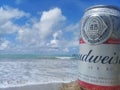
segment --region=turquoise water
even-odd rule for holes
[[[0,58],[4,58],[8,59],[6,58],[11,59],[36,59],[49,58],[54,58],[54,56],[45,56],[34,54],[0,54]]]
[[[57,59],[58,56],[59,58],[62,57],[60,58],[68,57],[68,59],[76,59],[77,57],[70,55],[47,55],[33,54],[0,54],[0,59]]]

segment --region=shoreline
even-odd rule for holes
[[[72,81],[70,82],[57,82],[51,83],[53,82],[49,83],[44,84],[46,83],[42,84],[28,85],[24,86],[20,86],[12,87],[4,88],[0,88],[0,90],[86,90],[84,88],[80,87],[80,86],[77,81]]]
[[[22,86],[10,87],[0,88],[0,90],[60,90],[61,86],[62,86],[62,82],[57,82],[59,83],[51,83],[41,84],[37,84],[31,85],[33,84],[29,85]]]

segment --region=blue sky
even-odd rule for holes
[[[0,52],[3,53],[7,52],[12,53],[10,52],[17,53],[39,53],[56,54],[54,53],[61,54],[71,54],[78,53],[79,49],[79,24],[80,20],[84,13],[85,9],[93,5],[103,4],[106,5],[114,5],[120,7],[120,1],[118,0],[1,0],[0,3]]]

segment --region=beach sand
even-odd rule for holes
[[[61,89],[59,90],[87,90],[82,87],[80,87],[77,81],[73,81],[69,83],[62,83]]]
[[[77,81],[72,81],[74,82],[66,83],[51,83],[45,84],[33,85],[29,85],[17,87],[1,88],[0,89],[1,90],[86,90],[82,88],[78,85]]]

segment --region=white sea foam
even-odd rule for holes
[[[78,79],[77,78],[77,60],[52,60],[47,59],[45,60],[41,59],[39,60],[35,59],[31,60],[27,59],[28,60],[23,59],[21,60],[17,59],[19,60],[1,60],[0,63],[0,88],[12,87],[19,86],[38,84],[44,83],[61,82],[67,82]]]
[[[73,59],[73,57],[55,57],[58,59]]]

